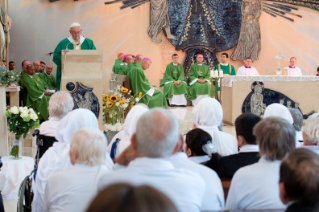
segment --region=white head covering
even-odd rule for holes
[[[216,100],[212,98],[205,98],[201,100],[200,100],[198,104],[196,106],[194,110],[195,118],[195,123],[196,127],[201,129],[207,132],[211,135],[213,141],[212,142],[215,147],[216,147],[216,151],[221,154],[223,154],[223,152],[227,152],[225,145],[221,145],[223,141],[219,141],[218,131],[218,126],[221,124],[223,116],[223,111],[221,106],[219,102]]]
[[[117,147],[116,155],[116,159],[131,143],[131,139],[132,135],[136,132],[136,126],[138,121],[141,116],[149,110],[147,107],[139,105],[136,105],[131,109],[126,118],[124,125],[124,130],[123,130],[125,134],[124,137],[119,143]]]
[[[278,117],[282,118],[286,120],[290,123],[293,124],[293,119],[291,114],[287,107],[284,106],[284,105],[276,103],[274,103],[270,105],[266,108],[264,115],[264,118],[267,118],[272,116],[274,117]]]
[[[73,27],[80,26],[81,28],[81,25],[79,23],[75,22],[71,24],[70,29]]]
[[[77,109],[72,111],[62,119],[56,130],[55,136],[58,141],[54,143],[53,147],[48,149],[40,160],[37,172],[35,185],[34,192],[35,190],[36,207],[41,207],[41,203],[43,203],[43,199],[46,183],[48,179],[52,174],[65,169],[72,166],[70,161],[69,154],[70,146],[72,137],[75,132],[82,128],[90,127],[98,129],[98,122],[96,117],[90,110],[84,109]]]

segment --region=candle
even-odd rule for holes
[[[219,72],[219,77],[223,77],[223,71],[221,69]]]
[[[214,72],[214,70],[211,70],[210,73],[210,77],[213,78],[215,77]]]
[[[216,69],[214,72],[215,78],[219,77],[218,76],[218,71]]]

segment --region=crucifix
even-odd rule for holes
[[[199,74],[197,75],[201,75],[203,73],[199,70],[197,73]]]
[[[279,53],[277,56],[274,57],[278,59],[278,67],[277,72],[276,70],[277,75],[281,75],[282,71],[280,69],[281,59],[282,59],[285,57],[283,56]]]

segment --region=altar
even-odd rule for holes
[[[315,112],[319,112],[319,77],[313,76],[272,76],[265,75],[263,76],[225,76],[221,83],[222,88],[221,90],[222,106],[224,114],[223,119],[224,123],[234,125],[236,118],[243,113],[253,113],[259,115],[263,115],[264,110],[269,104],[276,103],[282,104],[289,108],[295,108],[301,111],[305,119]]]

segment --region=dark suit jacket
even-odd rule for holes
[[[232,178],[235,173],[238,169],[248,165],[250,165],[259,161],[260,157],[258,152],[242,152],[244,153],[240,153],[223,157],[219,160],[217,166],[215,170],[217,174],[218,174],[220,178]]]
[[[298,202],[291,204],[286,210],[285,212],[317,212],[319,211],[319,207],[318,203],[310,204],[309,204]]]

